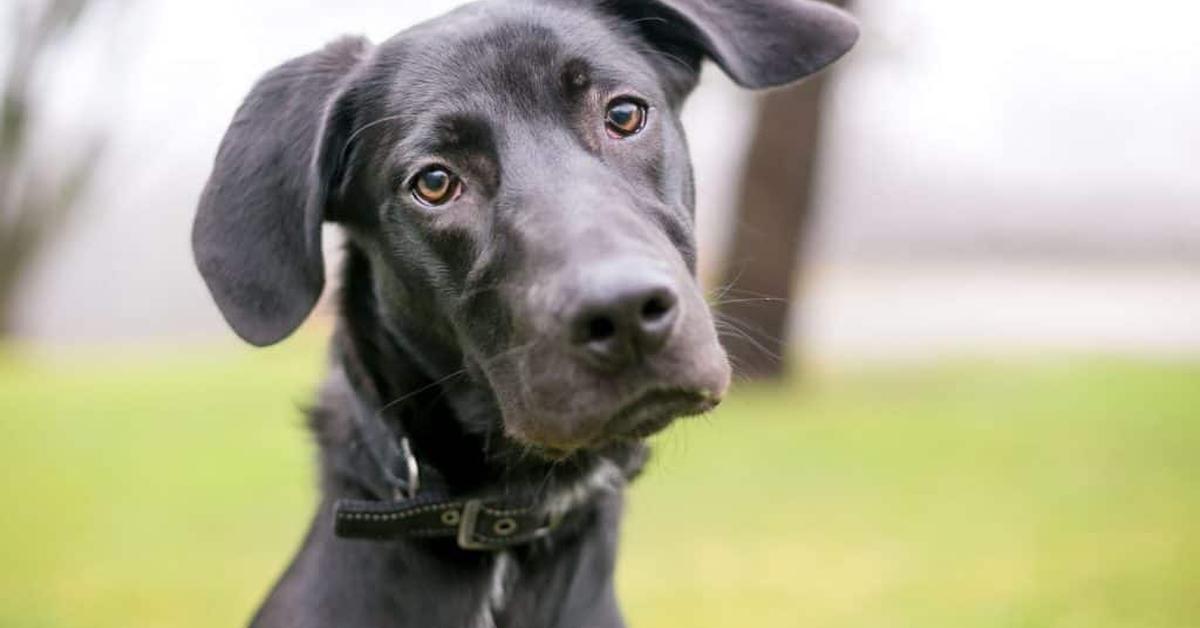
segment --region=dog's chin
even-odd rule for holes
[[[606,423],[605,441],[639,440],[647,438],[663,430],[677,419],[706,413],[714,409],[721,401],[720,397],[707,392],[672,389],[660,389],[647,392],[618,410]]]
[[[556,437],[543,430],[509,430],[509,434],[529,451],[549,460],[564,460],[580,453],[601,451],[617,446],[639,442],[664,430],[678,419],[704,414],[713,410],[721,403],[721,396],[703,391],[662,388],[647,391],[613,410],[582,422],[593,427],[582,432]],[[536,424],[547,425],[543,419],[536,421],[523,421],[523,425]]]

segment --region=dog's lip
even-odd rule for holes
[[[703,414],[716,408],[722,402],[722,395],[703,390],[675,388],[654,388],[640,394],[611,414],[594,433],[573,443],[550,445],[543,443],[529,443],[531,450],[550,460],[565,460],[583,450],[598,450],[609,446],[640,441],[664,429],[678,418]]]
[[[629,439],[639,439],[648,437],[662,430],[678,418],[703,414],[712,410],[720,404],[721,397],[708,391],[702,390],[675,388],[656,388],[643,393],[616,411],[608,421],[606,432],[616,438]]]

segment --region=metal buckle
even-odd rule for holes
[[[412,452],[411,446],[408,438],[401,438],[401,446],[405,458],[408,474],[407,482],[408,486],[408,496],[410,500],[415,500],[420,488],[420,483],[419,464],[415,456]]]
[[[401,438],[400,443],[401,452],[403,455],[407,473],[403,488],[407,495],[408,500],[415,500],[420,488],[419,464],[415,456],[412,452],[408,438]],[[400,502],[405,496],[400,486],[394,484],[393,491],[393,499]]]
[[[476,542],[473,538],[479,514],[482,509],[483,504],[481,500],[477,499],[467,501],[464,505],[463,510],[458,530],[457,541],[459,547],[465,550],[477,551],[491,549],[487,545]]]
[[[483,500],[474,499],[465,502],[458,528],[457,543],[461,549],[475,551],[489,551],[498,550],[510,545],[517,545],[529,543],[546,537],[559,527],[566,515],[565,511],[550,514],[545,525],[526,535],[516,535],[514,529],[513,534],[501,542],[488,544],[479,542],[474,539],[480,513],[483,508]]]

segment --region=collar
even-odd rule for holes
[[[548,514],[540,504],[518,506],[501,499],[478,498],[465,500],[428,498],[420,498],[394,502],[380,502],[341,500],[335,505],[335,532],[340,538],[382,540],[391,540],[399,538],[454,538],[461,549],[474,551],[499,551],[530,543],[549,535],[562,523],[562,517]]]
[[[383,480],[366,482],[364,487],[374,500],[339,499],[334,506],[334,531],[339,538],[375,540],[454,538],[461,549],[473,551],[499,551],[531,543],[552,534],[577,507],[563,510],[541,502],[519,503],[507,495],[486,494],[458,497],[433,488],[437,473],[419,462],[414,454],[407,437],[385,423],[383,410],[371,411],[359,396],[351,392],[352,414],[357,429],[351,451],[351,466],[360,468],[365,465],[368,476]],[[361,471],[352,475],[361,478]]]

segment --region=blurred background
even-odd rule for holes
[[[633,489],[619,583],[632,626],[1086,626],[1191,627],[1200,622],[1200,168],[1200,6],[1180,0],[1143,5],[1112,1],[854,0],[849,7],[863,21],[863,42],[837,69],[800,86],[763,95],[741,92],[711,66],[685,112],[697,175],[703,280],[731,330],[727,339],[743,379],[729,404],[709,419],[687,422],[660,438],[651,472]],[[328,311],[285,345],[260,352],[240,347],[226,329],[192,265],[188,235],[194,206],[227,122],[256,77],[342,33],[364,33],[376,41],[460,3],[450,1],[14,0],[0,8],[0,479],[0,627],[243,625],[290,557],[312,513],[311,449],[300,412],[319,380]],[[717,516],[698,507],[717,496],[731,508]]]

